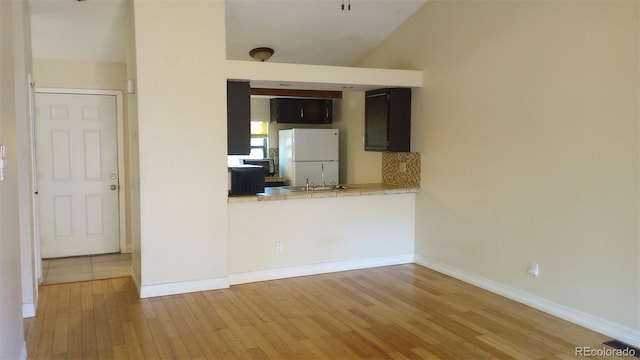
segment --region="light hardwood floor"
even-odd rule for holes
[[[401,265],[240,285],[227,289],[144,299],[140,299],[130,277],[42,286],[37,317],[28,322],[27,343],[29,358],[106,359],[237,359],[522,359],[575,359],[575,346],[587,346],[600,349],[609,338],[417,265]]]

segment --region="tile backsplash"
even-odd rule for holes
[[[382,183],[388,185],[396,185],[408,187],[419,187],[420,185],[421,162],[420,157],[420,153],[414,152],[384,152],[382,155]]]

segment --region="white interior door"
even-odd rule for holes
[[[37,152],[39,216],[42,258],[47,258],[119,252],[118,164],[117,155],[117,112],[116,97],[111,95],[36,93],[36,146]]]

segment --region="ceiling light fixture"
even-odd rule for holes
[[[255,60],[263,62],[267,60],[274,54],[274,50],[272,48],[264,47],[253,48],[249,53],[249,55]]]

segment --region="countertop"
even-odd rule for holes
[[[356,196],[373,195],[394,194],[415,193],[419,192],[419,188],[413,187],[404,187],[395,185],[373,184],[347,184],[347,189],[316,191],[292,191],[280,189],[276,187],[270,188],[265,188],[265,192],[256,195],[228,196],[228,203],[280,200],[287,200],[337,197]]]

